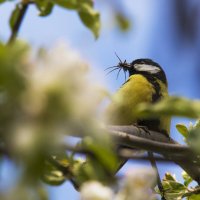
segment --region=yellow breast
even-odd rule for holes
[[[117,91],[113,98],[112,102],[107,109],[106,113],[107,117],[107,120],[109,124],[124,125],[129,125],[134,123],[134,119],[133,112],[132,112],[136,106],[140,103],[145,102],[152,102],[152,96],[155,92],[155,90],[152,85],[144,76],[138,74],[130,76],[126,83]]]

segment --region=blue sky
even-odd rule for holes
[[[100,75],[98,79],[105,82],[109,90],[113,92],[118,89],[125,79],[122,74],[117,81],[115,72],[106,77],[103,70],[107,67],[115,65],[118,61],[114,53],[116,51],[122,60],[126,59],[129,62],[137,58],[150,58],[159,63],[164,69],[167,75],[169,84],[169,90],[170,94],[184,96],[190,98],[199,98],[200,93],[198,93],[196,69],[197,69],[197,59],[196,48],[197,44],[193,46],[188,44],[180,39],[176,32],[176,25],[172,11],[172,0],[167,0],[163,1],[157,0],[126,0],[117,2],[116,9],[120,8],[125,11],[132,21],[132,27],[130,31],[126,33],[121,33],[112,23],[112,17],[111,12],[113,8],[104,1],[95,5],[99,9],[102,15],[102,28],[99,40],[95,40],[90,31],[85,28],[80,21],[76,13],[72,11],[67,11],[57,7],[49,17],[42,18],[38,16],[38,11],[32,7],[29,9],[21,28],[19,36],[28,41],[35,47],[39,47],[43,46],[50,47],[54,45],[57,41],[62,40],[68,43],[74,48],[91,63],[91,67],[93,71],[98,71]],[[13,3],[7,3],[0,7],[0,12],[1,16],[0,21],[0,38],[6,42],[10,33],[8,25],[8,19],[11,11],[14,5]],[[56,188],[48,187],[52,198],[57,200],[70,199],[77,199],[78,195],[69,183]],[[181,170],[174,165],[163,164],[159,164],[161,176],[167,171],[171,171],[173,173],[180,174]],[[172,122],[172,137],[182,143],[182,137],[176,131],[174,127],[177,122],[184,122],[188,124],[190,120],[175,118]],[[191,6],[199,1],[191,0]],[[123,168],[123,172],[131,165],[129,164]],[[134,166],[139,164],[134,162]]]

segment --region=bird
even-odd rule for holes
[[[127,79],[113,96],[112,101],[108,106],[105,112],[106,123],[109,125],[135,125],[142,128],[146,130],[156,131],[169,137],[170,130],[171,118],[169,117],[152,117],[143,119],[139,118],[135,118],[134,109],[136,109],[139,104],[143,103],[154,104],[160,101],[168,96],[168,84],[166,76],[164,71],[162,67],[156,62],[150,59],[146,58],[139,59],[133,60],[130,64],[125,60],[123,63],[116,53],[119,60],[118,66],[108,67],[112,70],[109,72],[119,69],[117,76],[118,76],[120,71],[123,70],[125,74],[125,80],[127,71],[129,75],[128,79]],[[159,174],[153,154],[153,152],[147,152],[149,160],[151,163],[152,167],[156,170],[158,187],[162,195],[162,199],[165,199],[162,185]],[[119,161],[115,168],[114,173],[115,174],[121,169],[128,160],[127,158],[119,157]],[[144,152],[140,150],[136,150],[132,149],[132,153],[136,155],[143,153]],[[125,146],[119,145],[116,150],[118,151],[122,148],[130,148]]]
[[[171,119],[168,117],[163,117],[157,118],[153,117],[146,119],[136,119],[133,111],[135,110],[140,103],[148,103],[153,104],[158,102],[164,98],[168,97],[168,84],[166,76],[164,71],[162,67],[156,62],[150,59],[145,58],[133,60],[130,64],[125,59],[124,63],[117,55],[119,62],[117,66],[110,67],[113,71],[119,69],[118,75],[121,70],[123,70],[125,74],[128,72],[129,76],[125,82],[113,96],[112,101],[108,106],[105,112],[106,114],[106,123],[110,125],[135,125],[147,128],[149,130],[155,131],[159,132],[163,134],[169,135],[170,129],[170,123]]]
[[[117,78],[121,70],[124,70],[126,80],[126,72],[130,73],[129,74],[129,78],[119,89],[113,96],[113,100],[107,108],[106,111],[107,122],[110,125],[135,125],[152,131],[156,131],[162,134],[169,136],[171,119],[168,117],[151,117],[143,119],[135,117],[134,112],[138,105],[142,103],[154,104],[160,101],[168,96],[168,84],[167,80],[166,75],[162,67],[156,62],[152,60],[147,58],[137,59],[129,63],[125,60],[123,63],[116,53],[119,60],[118,66],[108,67],[112,70],[109,72],[119,69],[117,76]],[[148,157],[151,163],[152,167],[156,170],[157,176],[157,182],[162,198],[165,199],[164,192],[162,184],[153,154],[153,152],[148,152]],[[115,173],[117,173],[121,168],[127,161],[129,159],[123,158],[119,158],[119,163],[117,164]],[[119,146],[118,149],[123,148],[123,146]],[[137,152],[133,150],[132,152]]]

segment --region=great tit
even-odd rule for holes
[[[164,117],[157,118],[153,116],[147,119],[136,118],[134,113],[134,109],[141,103],[148,103],[153,104],[168,96],[168,85],[165,73],[159,64],[155,62],[150,59],[137,59],[130,63],[126,63],[126,59],[123,63],[118,56],[117,56],[120,61],[118,65],[113,67],[112,71],[119,69],[117,76],[122,69],[126,75],[126,70],[130,74],[128,79],[120,88],[114,95],[112,103],[108,107],[106,113],[107,118],[107,122],[111,125],[131,125],[133,124],[137,126],[146,128],[149,130],[160,132],[162,134],[169,134],[170,124],[170,118]],[[162,195],[163,192],[163,187],[160,179],[158,170],[152,152],[148,152],[148,156],[152,166],[156,169],[157,173],[157,177],[158,187]],[[127,159],[123,158],[119,158],[119,162],[116,167],[115,174],[126,163]],[[141,151],[132,151],[137,154]],[[120,150],[121,146],[118,147]],[[163,194],[163,199],[165,199]]]
[[[150,130],[157,131],[165,134],[169,134],[170,124],[170,118],[165,117],[157,118],[153,117],[146,119],[135,119],[133,112],[137,105],[141,103],[151,103],[153,104],[159,101],[168,95],[168,85],[165,73],[159,64],[150,59],[137,59],[130,63],[126,63],[126,59],[123,63],[118,56],[120,61],[111,71],[116,70],[114,69],[124,70],[124,72],[128,71],[129,75],[128,79],[113,96],[113,101],[108,107],[106,111],[107,121],[108,125],[130,125],[135,124],[139,126],[145,127]]]

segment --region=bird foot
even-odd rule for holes
[[[145,131],[144,132],[149,134],[150,136],[150,132],[148,128],[148,127],[136,124],[137,123],[132,124],[137,127],[141,133],[141,130]]]

